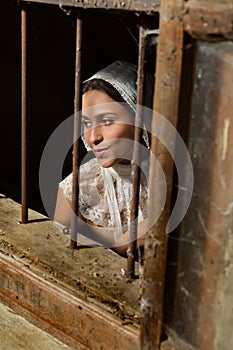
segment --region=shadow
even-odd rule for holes
[[[36,219],[28,220],[29,221],[25,224],[24,224],[20,221],[17,223],[24,225],[30,224],[33,223],[46,221],[50,221],[50,219],[48,218],[40,218]]]

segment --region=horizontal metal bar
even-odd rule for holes
[[[199,1],[193,0],[184,3],[184,8],[179,15],[184,24],[184,29],[194,37],[205,40],[210,40],[218,39],[217,36],[221,36],[232,41],[233,33],[232,25],[233,17],[233,6],[231,0],[224,2],[217,0],[213,4],[206,0]],[[30,3],[39,3],[59,5],[61,8],[66,6],[71,7],[79,7],[87,9],[112,9],[136,11],[148,13],[160,12],[160,5],[161,1],[157,0],[31,0]],[[22,4],[24,2],[29,2],[26,0],[21,0]]]
[[[123,10],[140,11],[148,13],[154,12],[158,12],[159,8],[160,2],[159,0],[32,0],[29,2],[36,3],[53,4],[58,5],[61,7],[69,6],[74,7],[79,7],[89,9],[87,8],[104,9],[118,9]],[[25,0],[20,0],[23,2],[28,2]]]

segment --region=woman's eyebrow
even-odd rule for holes
[[[83,119],[90,119],[88,117],[82,114],[81,117]]]
[[[112,112],[106,112],[98,114],[97,117],[102,118],[106,116],[107,115],[118,116],[118,114],[111,111]]]
[[[114,116],[118,116],[118,114],[114,112],[110,111],[112,112],[108,111],[110,112],[105,112],[97,114],[93,116],[87,116],[83,114],[82,115],[81,117],[86,119],[90,119],[89,120],[93,118],[96,119],[96,118],[100,119],[110,115]]]

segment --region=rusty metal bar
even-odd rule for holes
[[[162,330],[163,314],[163,301],[166,263],[167,249],[167,240],[166,227],[169,217],[172,186],[173,166],[173,161],[164,145],[153,137],[151,147],[152,152],[160,163],[166,176],[167,186],[167,197],[166,202],[160,217],[149,231],[145,243],[144,261],[143,270],[141,281],[141,324],[140,339],[141,349],[146,350],[155,350],[159,349]],[[153,109],[167,118],[168,122],[177,126],[179,97],[182,64],[183,42],[183,24],[180,18],[180,14],[183,8],[183,0],[174,1],[172,0],[165,0],[161,2],[160,23],[160,32],[157,55],[155,91]],[[149,193],[153,192],[153,184],[159,177],[154,157],[151,157],[150,163],[149,186]],[[153,216],[151,211],[160,210],[160,205],[159,201],[155,196],[151,196],[149,206],[149,217]],[[155,113],[152,123],[152,133],[157,124],[157,118]],[[173,144],[176,140],[168,140]]]
[[[27,125],[26,96],[27,92],[26,85],[27,80],[26,71],[26,13],[25,6],[22,6],[21,11],[21,200],[22,204],[21,215],[21,223],[25,225],[28,221],[28,182],[27,147]]]
[[[59,5],[60,8],[68,6],[71,7],[77,7],[85,9],[105,9],[135,11],[142,11],[150,14],[159,10],[159,6],[160,2],[159,0],[134,0],[130,1],[114,0],[31,0],[30,2],[42,3]],[[28,1],[26,0],[20,0],[23,1]]]
[[[232,24],[233,18],[233,11],[232,0],[215,0],[214,2],[211,0],[190,0],[185,2],[184,8],[179,15],[184,22],[184,29],[194,37],[207,41],[212,40],[220,40],[225,38],[231,40],[233,36]],[[87,9],[101,9],[117,10],[138,11],[152,14],[156,12],[160,12],[161,1],[157,0],[136,0],[132,1],[110,0],[86,0],[82,1],[78,0],[32,0],[29,2],[58,5],[61,9],[66,6],[73,7],[77,7]],[[21,2],[28,2],[27,0],[21,0]]]
[[[81,134],[81,122],[80,117],[78,114],[82,107],[81,77],[81,73],[82,39],[82,23],[81,14],[79,10],[76,16],[76,47],[75,70],[75,85],[74,108],[74,129],[73,140],[74,138],[73,147],[72,169],[73,173],[72,198],[72,205],[73,213],[71,221],[71,231],[70,248],[74,249],[77,248],[77,228],[78,220],[79,196],[78,174],[79,162],[79,137]]]
[[[131,202],[130,211],[130,228],[129,243],[127,251],[127,268],[126,277],[131,279],[135,277],[135,261],[137,245],[137,234],[138,216],[139,196],[140,184],[141,172],[140,165],[141,161],[140,150],[140,143],[142,139],[142,113],[143,97],[144,75],[144,65],[146,44],[145,37],[146,39],[144,24],[142,19],[141,21],[139,37],[139,47],[138,66],[137,89],[137,101],[135,121],[134,144],[133,156],[132,169],[133,191],[133,197]]]

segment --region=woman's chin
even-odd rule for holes
[[[130,164],[130,161],[126,159],[118,158],[120,159],[109,159],[111,160],[104,158],[106,159],[102,158],[97,158],[98,161],[100,165],[104,168],[108,168],[114,166],[114,165],[119,163],[126,164]]]
[[[107,168],[111,167],[115,164],[116,164],[117,161],[115,160],[109,160],[102,158],[97,158],[97,159],[99,163],[102,167]]]

